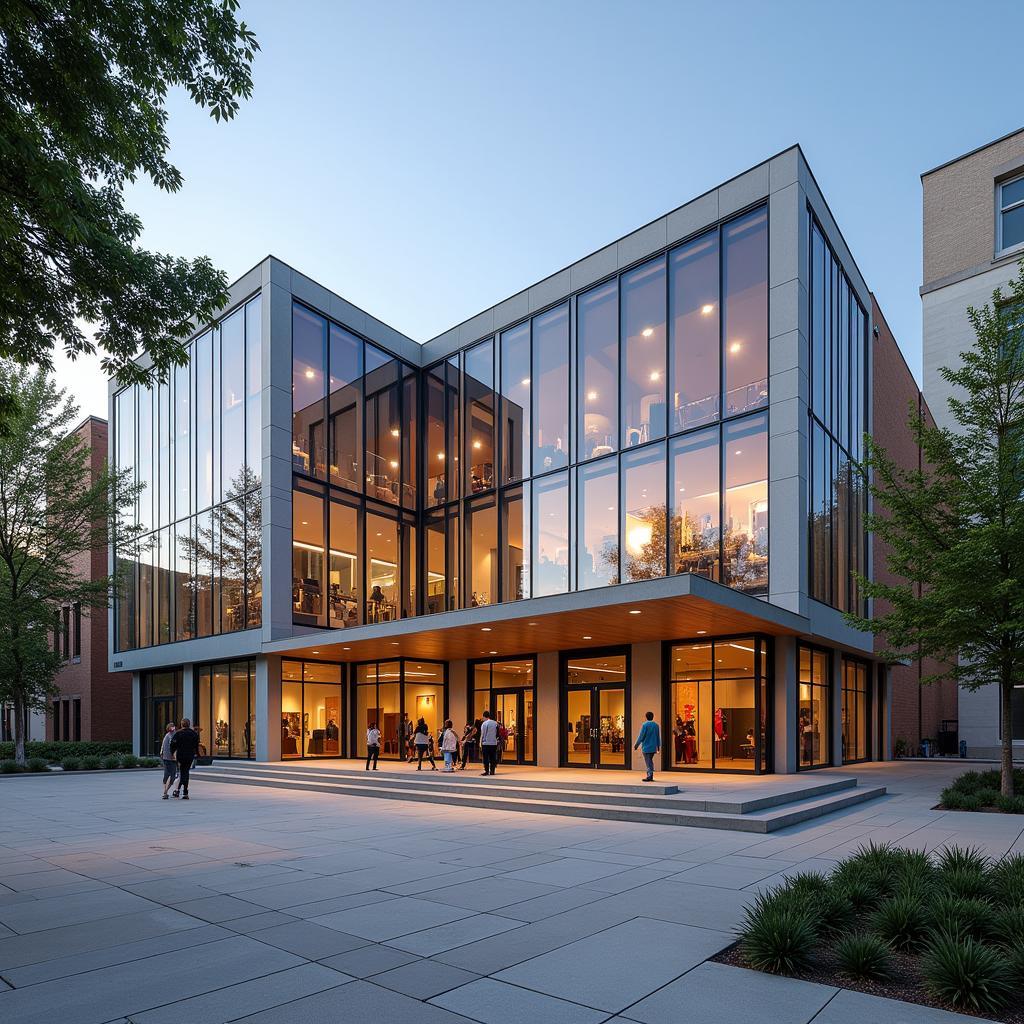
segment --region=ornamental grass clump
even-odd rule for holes
[[[122,768],[134,768],[139,766],[139,759],[133,754],[126,754],[121,757],[120,762]]]
[[[103,756],[102,761],[102,767],[107,770],[120,768],[121,764],[121,756],[114,754]]]
[[[46,758],[38,757],[32,757],[27,759],[27,768],[29,772],[37,773],[46,772],[50,769]]]
[[[817,941],[817,927],[810,914],[785,893],[772,892],[759,896],[753,905],[746,910],[741,932],[740,948],[746,964],[755,969],[776,974],[794,974],[804,970],[810,965],[813,950]]]
[[[61,763],[62,771],[69,772],[77,771],[81,769],[81,761],[77,758],[65,758]]]
[[[927,933],[930,923],[930,917],[927,907],[915,895],[903,893],[892,897],[886,901],[871,915],[870,922],[871,931],[895,949],[907,951],[919,948]]]
[[[930,942],[922,957],[921,970],[927,991],[935,998],[947,1002],[961,1011],[992,1013],[1001,1010],[1013,995],[1014,977],[1013,969],[1002,951],[983,944],[971,938],[953,938],[941,933]]]
[[[90,755],[82,758],[82,768],[86,770],[96,770],[102,768],[102,758],[94,755]]]
[[[836,944],[835,953],[840,970],[849,977],[861,981],[885,980],[892,974],[892,951],[888,944],[877,936],[869,933],[847,935]]]
[[[991,903],[982,899],[970,899],[943,892],[936,896],[931,906],[931,921],[934,931],[954,939],[965,938],[972,938],[979,941],[986,941],[994,936],[994,909]]]
[[[995,899],[1002,905],[1019,906],[1024,907],[1024,854],[1017,854],[1003,858],[990,872],[990,880]]]

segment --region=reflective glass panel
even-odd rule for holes
[[[726,584],[756,596],[768,594],[768,497],[767,464],[768,433],[766,413],[725,424],[722,441],[725,449],[724,580]]]
[[[568,478],[565,472],[533,481],[533,508],[532,525],[533,529],[532,588],[534,597],[568,592],[569,552],[569,517]]]
[[[504,492],[502,497],[504,549],[503,578],[503,601],[521,600],[530,596],[530,516],[529,483],[522,487]]]
[[[296,304],[293,308],[292,346],[292,366],[293,466],[296,471],[321,478],[325,475],[327,457],[324,427],[324,399],[326,392],[326,348],[327,324],[325,319]]]
[[[621,310],[622,355],[621,366],[622,412],[622,447],[634,446],[665,435],[666,426],[666,265],[663,256],[640,267],[622,277]]]
[[[371,498],[398,505],[400,488],[401,390],[399,377],[400,363],[372,345],[365,345],[365,404],[366,453],[365,457],[366,493]]]
[[[497,574],[498,570],[497,543],[497,509],[493,498],[467,505],[467,608],[488,605],[497,599]]]
[[[329,626],[345,628],[356,626],[360,621],[360,577],[358,560],[359,515],[358,509],[332,500],[330,504],[330,534],[328,596]]]
[[[531,445],[531,433],[530,324],[527,322],[501,334],[501,422],[502,440],[503,482],[515,482],[529,475],[529,456]]]
[[[366,513],[366,602],[365,619],[366,623],[388,622],[398,618],[399,566],[398,523],[376,514]]]
[[[465,494],[471,494],[494,487],[494,436],[493,341],[487,341],[468,350],[465,354],[464,397],[466,405],[465,420],[466,435],[465,440],[466,466]]]
[[[768,400],[767,361],[767,318],[768,240],[767,209],[761,208],[725,225],[723,229],[723,357],[725,369],[725,414],[729,416],[766,405]]]
[[[292,599],[295,621],[310,625],[326,626],[326,612],[324,596],[324,522],[323,499],[319,496],[296,490],[293,494],[293,537],[292,541],[293,561]]]
[[[577,303],[578,330],[578,354],[577,428],[580,448],[579,457],[584,460],[608,454],[616,450],[618,439],[618,283],[613,280],[580,296]]]
[[[220,332],[221,356],[220,390],[221,442],[221,499],[242,493],[247,489],[243,475],[246,437],[245,422],[245,328],[244,309],[239,309],[222,322]]]
[[[622,458],[622,536],[623,540],[622,581],[627,582],[657,578],[666,575],[667,544],[666,478],[667,473],[665,444],[662,443],[624,454]]]
[[[329,408],[330,478],[332,483],[353,490],[360,490],[361,414],[360,396],[362,376],[362,341],[337,325],[331,324],[329,338]]]
[[[568,462],[569,436],[568,416],[569,376],[569,329],[568,307],[563,305],[534,318],[532,343],[534,375],[533,386],[533,415],[534,435],[533,472],[537,474],[565,466]]]
[[[719,551],[720,485],[719,433],[717,427],[685,435],[672,441],[672,480],[671,485],[672,505],[670,566],[673,573],[693,573],[717,581],[720,577]]]
[[[578,474],[577,588],[581,590],[617,584],[619,579],[618,470],[615,456],[579,467]]]

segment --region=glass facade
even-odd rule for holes
[[[353,689],[353,756],[366,757],[366,732],[375,725],[381,731],[380,754],[381,759],[402,760],[412,756],[412,739],[417,723],[422,719],[434,741],[436,754],[440,731],[447,715],[447,688],[446,667],[444,663],[403,659],[357,664]]]
[[[255,662],[248,660],[198,667],[196,672],[193,728],[200,734],[200,754],[223,758],[255,758]]]
[[[470,666],[469,685],[470,721],[478,726],[484,710],[489,710],[499,725],[504,727],[506,735],[499,752],[501,763],[536,764],[536,667],[534,657],[477,662]],[[460,723],[455,723],[457,731],[461,733]]]
[[[831,763],[831,652],[804,645],[798,647],[798,719],[797,733],[798,755],[798,767],[802,769],[826,766]]]
[[[337,757],[343,755],[342,739],[344,735],[343,666],[311,661],[282,660],[281,667],[281,753],[283,759]]]
[[[140,742],[139,753],[144,756],[158,756],[167,723],[179,724],[182,718],[183,688],[183,674],[181,668],[141,673],[139,687]]]
[[[665,725],[665,762],[667,767],[690,770],[770,771],[769,733],[768,722],[770,718],[767,641],[756,636],[691,642],[672,645],[668,651],[669,676]]]
[[[840,264],[817,223],[812,221],[810,247],[811,401],[809,411],[809,591],[812,597],[841,610],[864,615],[865,603],[852,573],[867,573],[867,535],[865,529],[868,495],[855,468],[863,456],[863,434],[867,430],[868,320]]]
[[[871,756],[870,741],[871,703],[870,680],[870,668],[868,664],[858,660],[842,658],[841,716],[842,734],[842,762],[849,763],[868,760]]]
[[[134,555],[119,560],[126,584],[115,605],[116,649],[120,651],[257,627],[262,623],[261,387],[262,383],[261,298],[256,295],[187,346],[187,362],[169,372],[167,383],[126,388],[115,396],[114,461],[141,489],[133,516],[146,531]]]

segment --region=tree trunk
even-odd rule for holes
[[[1012,698],[1014,687],[1012,678],[1007,678],[1005,673],[1000,685],[1001,697],[1001,793],[1005,796],[1014,796],[1013,759]]]
[[[16,691],[13,698],[14,737],[15,753],[15,761],[22,766],[26,766],[25,745],[25,706],[20,694]]]

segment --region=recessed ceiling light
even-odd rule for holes
[[[348,651],[351,650],[351,647],[346,646],[341,649]]]
[[[585,635],[581,637],[584,640],[593,640],[592,636],[588,635]]]
[[[598,393],[592,390],[587,393],[587,401],[594,401],[598,398]]]
[[[740,353],[742,346],[740,342],[732,342],[729,347],[729,352],[732,354]]]
[[[496,655],[498,652],[496,650],[492,650],[488,652],[491,655]]]
[[[653,335],[654,332],[652,327],[647,327],[641,331],[643,337],[649,337]]]
[[[650,373],[650,379],[652,382],[656,382],[660,380],[660,371],[655,370]]]
[[[521,385],[525,387],[530,385],[530,379],[531,378],[527,377],[521,380]]]
[[[734,454],[738,456],[741,455],[742,455],[742,450],[735,450]]]
[[[629,609],[629,614],[634,615],[638,615],[642,612],[638,609],[631,609],[630,611]]]
[[[393,428],[391,431],[391,436],[395,437],[399,437],[400,435],[400,430],[397,428]]]
[[[697,635],[705,635],[707,631],[705,630],[697,630]]]
[[[399,642],[393,642],[392,641],[391,646],[400,646]]]
[[[308,369],[304,372],[307,379],[312,379],[315,377],[315,373],[312,369]]]
[[[320,651],[315,650],[314,649],[311,653],[315,655],[320,653],[318,652]]]
[[[714,304],[706,303],[701,308],[701,313],[704,315],[710,315],[714,310]]]

